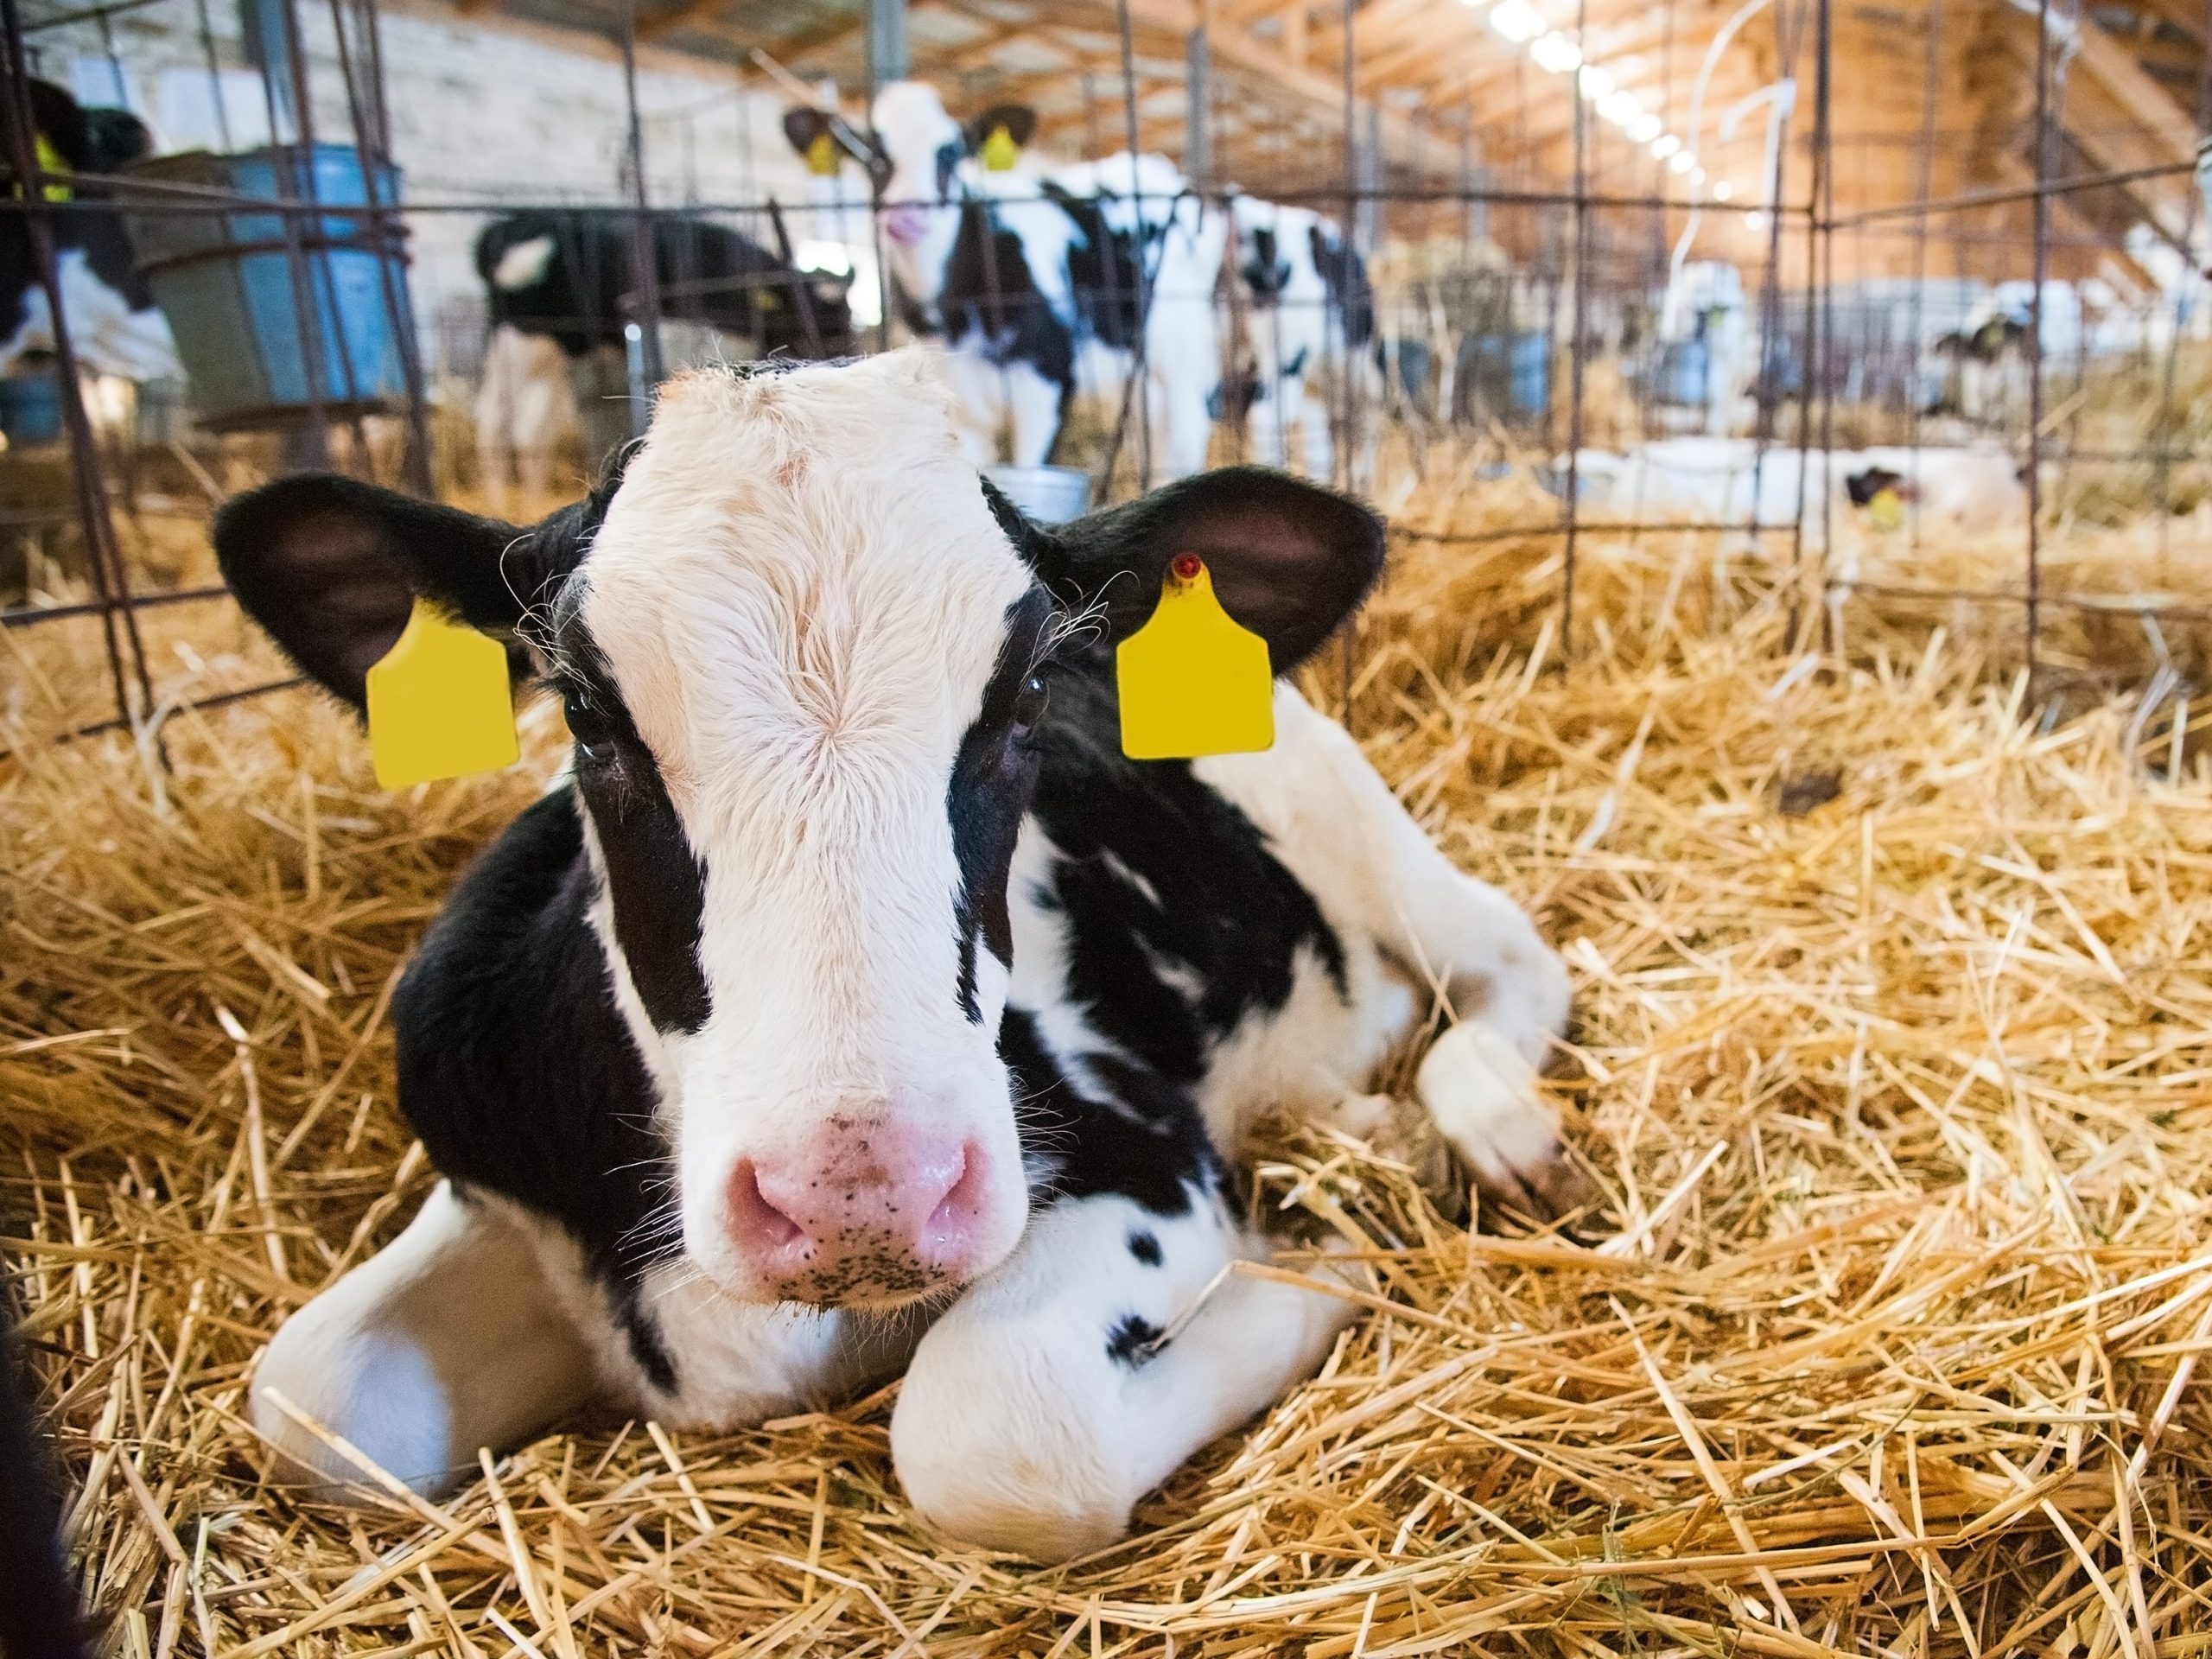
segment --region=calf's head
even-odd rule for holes
[[[327,476],[289,479],[238,500],[218,519],[217,550],[238,597],[310,675],[358,707],[366,670],[396,639],[417,594],[510,641],[518,665],[564,699],[611,992],[653,1075],[675,1162],[684,1251],[716,1282],[743,1299],[885,1306],[971,1280],[1006,1255],[1024,1227],[1028,1196],[1008,1075],[995,1047],[1010,960],[1008,868],[1045,748],[1056,741],[1112,742],[1112,732],[1054,732],[1052,687],[1107,673],[1106,645],[1147,619],[1177,554],[1206,558],[1225,606],[1269,640],[1278,670],[1310,655],[1358,601],[1380,565],[1380,524],[1346,499],[1255,468],[1206,474],[1054,531],[1027,523],[959,458],[944,398],[921,358],[901,354],[844,365],[689,375],[672,383],[617,481],[532,528],[520,530]]]
[[[871,111],[874,141],[886,161],[882,187],[884,232],[896,250],[912,251],[925,240],[933,223],[932,209],[940,209],[957,200],[957,168],[969,153],[969,133],[947,112],[937,91],[924,82],[901,80],[887,83],[877,92]]]

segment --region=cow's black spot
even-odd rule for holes
[[[1001,1020],[999,1049],[1010,1074],[1026,1159],[1039,1173],[1039,1195],[1054,1201],[1105,1195],[1125,1198],[1160,1217],[1186,1215],[1198,1197],[1233,1195],[1233,1175],[1211,1144],[1190,1091],[1140,1067],[1095,1056],[1087,1064],[1108,1093],[1096,1099],[1077,1088],[1045,1044],[1032,1014],[1010,1007]]]
[[[955,923],[959,957],[956,998],[971,1022],[983,1018],[976,997],[976,952],[979,942],[1003,964],[1011,965],[1013,950],[1007,888],[1010,865],[1037,774],[1039,731],[1047,698],[1038,674],[1053,610],[1049,594],[1034,587],[1009,609],[1000,657],[955,757],[948,791],[948,811],[961,887],[955,896]]]
[[[575,1239],[588,1271],[604,1284],[637,1363],[658,1388],[674,1389],[677,1372],[639,1294],[646,1271],[678,1251],[671,1149],[654,1123],[655,1093],[611,992],[605,956],[587,918],[593,891],[577,803],[565,786],[527,808],[466,874],[423,941],[393,996],[400,1108],[437,1168],[463,1191],[497,1194],[550,1218]]]
[[[987,202],[963,201],[958,228],[948,260],[938,302],[948,345],[957,347],[973,338],[988,361],[999,364],[1024,363],[1065,391],[1073,380],[1074,337],[1068,322],[1054,311],[1032,272],[1028,251],[1020,235],[997,223]]]
[[[1309,892],[1269,849],[1263,835],[1243,813],[1179,762],[1131,762],[1120,753],[1117,706],[1103,677],[1066,671],[1052,678],[1054,716],[1033,809],[1057,853],[1049,887],[1036,897],[1060,914],[1069,942],[1068,991],[1103,1037],[1160,1077],[1188,1088],[1201,1079],[1211,1046],[1254,1014],[1277,1012],[1288,1001],[1301,953],[1322,966],[1340,995],[1348,995],[1342,944]]]
[[[1165,1329],[1131,1312],[1124,1314],[1109,1332],[1106,1351],[1110,1359],[1134,1370],[1155,1356],[1165,1336]]]
[[[1131,1255],[1142,1265],[1155,1267],[1161,1265],[1163,1258],[1159,1239],[1148,1230],[1135,1230],[1127,1237],[1127,1247]]]

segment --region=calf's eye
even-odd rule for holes
[[[603,759],[611,750],[613,734],[612,726],[604,715],[580,699],[571,698],[565,702],[564,715],[570,734],[582,756],[588,760]]]
[[[1039,676],[1033,675],[1026,679],[1014,696],[1012,712],[1014,732],[1019,736],[1026,736],[1041,721],[1046,708],[1047,696],[1045,683]]]

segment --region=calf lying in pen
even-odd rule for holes
[[[353,704],[421,594],[512,640],[516,660],[566,701],[574,765],[463,877],[395,995],[400,1105],[446,1179],[400,1237],[297,1313],[273,1340],[256,1381],[259,1426],[327,1484],[361,1472],[282,1402],[425,1488],[596,1395],[673,1425],[747,1425],[906,1372],[891,1430],[897,1471],[918,1510],[956,1535],[1048,1558],[1115,1539],[1145,1490],[1318,1366],[1350,1315],[1344,1299],[1222,1269],[1268,1247],[1244,1226],[1230,1160],[1256,1113],[1333,1107],[1428,1016],[1434,986],[1461,1016],[1421,1068],[1422,1098],[1481,1183],[1529,1210],[1557,1206],[1572,1189],[1535,1069],[1567,1011],[1563,969],[1509,899],[1456,870],[1421,832],[1343,731],[1278,682],[1273,750],[1191,762],[1130,762],[1118,746],[1110,647],[1153,611],[1171,560],[1192,554],[1287,673],[1357,606],[1382,563],[1382,525],[1344,497],[1254,468],[1209,473],[1054,531],[1027,523],[964,462],[925,361],[906,353],[847,365],[681,377],[617,480],[527,531],[323,476],[280,481],[228,507],[215,535],[239,597],[309,674]]]

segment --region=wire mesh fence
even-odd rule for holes
[[[2168,636],[2204,622],[2212,486],[2201,442],[2212,381],[2189,144],[2158,147],[2071,84],[2095,21],[2042,0],[2012,60],[2024,82],[1995,166],[1988,124],[1959,126],[1954,89],[1976,19],[1938,0],[1895,26],[1891,130],[1840,130],[1839,30],[1868,27],[1825,0],[1754,0],[1697,40],[1671,0],[1635,24],[1643,94],[1613,73],[1619,20],[1499,0],[1485,26],[1516,48],[1512,72],[1452,110],[1382,101],[1363,30],[1384,2],[1296,13],[1334,52],[1339,106],[1276,126],[1222,93],[1199,13],[1173,86],[1121,0],[1111,48],[1046,146],[1061,156],[1158,148],[1162,105],[1180,115],[1181,170],[1094,169],[1072,209],[1066,168],[943,171],[939,194],[906,193],[871,122],[755,50],[727,95],[642,96],[636,4],[616,14],[621,100],[601,140],[602,181],[542,174],[446,188],[397,172],[391,87],[435,67],[391,56],[378,0],[268,0],[226,60],[200,0],[141,0],[25,16],[25,0],[0,0],[5,37],[0,233],[19,243],[49,331],[50,367],[0,385],[52,389],[46,429],[18,407],[0,529],[1,620],[36,741],[127,729],[150,745],[174,707],[253,696],[296,682],[248,642],[204,556],[205,518],[233,489],[283,469],[321,466],[496,505],[530,472],[484,432],[538,372],[494,331],[532,262],[563,273],[562,302],[522,320],[578,404],[569,468],[639,429],[654,384],[680,364],[758,353],[819,359],[967,334],[970,439],[1086,470],[1099,500],[1204,461],[1262,460],[1376,492],[1383,474],[1503,486],[1479,512],[1408,531],[1446,543],[1535,537],[1556,548],[1560,638],[1572,655],[1580,570],[1600,543],[1674,536],[1751,550],[1807,595],[1798,645],[1834,644],[1854,600],[2005,611],[2046,684],[2086,665],[2049,658],[2052,613],[2090,610],[2139,629],[2176,693],[2188,677]],[[157,15],[199,48],[209,156],[69,166],[39,124],[39,41],[112,32]],[[86,333],[108,327],[72,270],[119,223],[194,372],[129,381],[86,357]],[[975,220],[984,260],[957,302],[912,289],[906,219],[927,210]],[[1020,234],[1042,213],[1131,251],[1039,287]],[[754,116],[763,101],[810,116],[807,181],[762,184]],[[1048,314],[1072,337],[1062,396],[1042,410],[1018,337]],[[185,673],[212,614],[235,630],[236,674]],[[1757,37],[1758,85],[1725,100],[1713,67]],[[86,689],[41,697],[41,676],[99,661],[98,707]],[[939,89],[965,115],[1007,90],[988,73]],[[2212,104],[2201,37],[2187,98],[2200,134]],[[1191,359],[1206,356],[1197,451],[1187,433]],[[1208,320],[1163,349],[1173,314]],[[1177,233],[1213,258],[1176,263]]]

